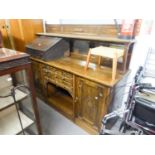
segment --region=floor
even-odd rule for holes
[[[48,135],[88,135],[88,133],[75,124],[71,121],[59,113],[51,107],[43,102],[42,100],[38,99],[37,99],[40,115],[41,122],[43,133],[43,134]]]

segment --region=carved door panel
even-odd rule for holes
[[[87,80],[81,79],[79,77],[78,84],[78,117],[84,121],[86,123],[92,126],[93,128],[97,129],[100,125],[99,118],[103,101],[104,94],[104,88],[100,86],[96,83]]]

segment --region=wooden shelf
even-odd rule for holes
[[[56,108],[58,108],[58,110],[62,111],[62,112],[67,114],[68,115],[72,117],[73,115],[73,102],[72,97],[57,93],[53,93],[48,99],[48,100],[50,103],[52,105]]]
[[[0,135],[10,135],[17,134],[21,132],[21,128],[17,113],[16,108],[15,110],[15,106],[13,106],[5,110],[0,112]],[[22,119],[22,122],[24,129],[28,127],[34,123],[34,121],[29,118],[24,114],[20,111],[19,111],[21,119]]]
[[[5,109],[3,108],[9,107],[9,106],[14,104],[14,101],[12,96],[8,96],[10,97],[0,98],[0,110]],[[27,94],[19,90],[16,90],[16,94],[15,94],[17,102],[18,101],[19,101],[25,98],[26,96],[27,98]],[[8,95],[10,91],[11,87],[7,87],[2,90],[0,90],[0,95],[3,96],[4,95]]]
[[[91,35],[81,34],[65,33],[37,33],[37,35],[42,36],[49,36],[54,37],[69,38],[77,39],[88,40],[103,41],[109,42],[124,43],[135,42],[135,40],[133,39],[130,40],[117,38],[116,37],[112,37],[101,35]]]

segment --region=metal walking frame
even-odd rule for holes
[[[139,68],[135,75],[133,84],[130,86],[129,93],[127,100],[125,104],[126,105],[125,110],[120,109],[106,115],[104,117],[102,121],[102,127],[100,133],[102,135],[110,134],[114,135],[129,134],[155,134],[155,120],[150,119],[149,117],[145,116],[146,115],[154,116],[155,114],[155,102],[154,102],[144,99],[137,95],[140,92],[146,93],[145,92],[144,90],[155,90],[155,87],[153,87],[148,83],[140,83],[140,81],[143,75],[143,67],[139,67]],[[119,120],[120,122],[119,127],[118,125],[117,130],[112,130],[112,128],[108,129],[107,128],[107,123],[115,119],[116,119],[117,122]]]

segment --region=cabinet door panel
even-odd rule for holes
[[[96,83],[86,80],[80,79],[78,81],[78,94],[79,98],[78,107],[78,117],[90,125],[96,128],[97,128],[99,124],[98,119],[99,114],[100,112],[101,104],[103,100],[103,88],[98,86]]]
[[[0,30],[2,34],[3,47],[11,49],[15,46],[13,46],[13,41],[11,39],[10,30],[9,32],[10,26],[9,28],[8,20],[4,19],[0,19]]]

